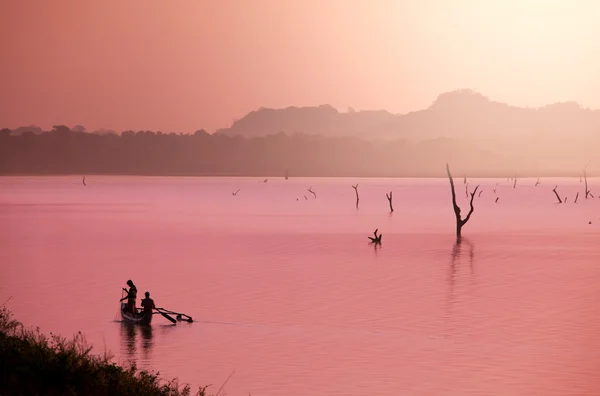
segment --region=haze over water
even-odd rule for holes
[[[118,362],[160,371],[162,376],[209,387],[214,394],[233,371],[224,389],[228,395],[365,395],[599,395],[598,373],[600,358],[600,290],[600,198],[585,199],[579,179],[542,179],[536,188],[534,179],[519,179],[516,188],[506,179],[468,179],[469,189],[480,183],[483,193],[474,199],[475,212],[463,230],[463,243],[456,245],[448,179],[308,179],[206,178],[89,176],[85,188],[77,176],[53,177],[0,177],[0,302],[13,295],[8,306],[23,323],[67,336],[82,331],[99,354],[105,349],[114,352]],[[128,327],[119,322],[118,301],[127,278],[136,282],[140,295],[148,289],[158,306],[193,315],[195,322],[173,325],[157,314],[150,329]],[[464,217],[469,209],[462,177],[454,180]],[[382,246],[377,249],[366,240],[377,227],[383,235]],[[393,190],[394,213],[390,215],[385,193]],[[600,192],[600,179],[588,179],[592,193]],[[360,209],[356,210],[353,184],[359,183]],[[553,186],[568,203],[557,205]]]

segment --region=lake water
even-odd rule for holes
[[[166,378],[177,377],[196,386],[212,384],[207,390],[214,395],[231,374],[220,394],[241,395],[600,395],[600,198],[585,199],[579,179],[542,179],[536,188],[534,179],[518,180],[516,188],[506,179],[467,180],[470,188],[479,183],[484,191],[474,199],[475,212],[463,231],[463,243],[456,245],[448,179],[269,179],[266,183],[254,178],[136,177],[87,176],[85,188],[78,176],[53,177],[0,177],[0,304],[10,296],[9,307],[24,324],[69,336],[81,330],[98,353],[112,351],[117,362],[159,371]],[[141,295],[148,289],[158,306],[193,315],[195,322],[173,325],[157,314],[150,329],[126,326],[119,322],[118,304],[126,279],[133,279]],[[465,216],[468,206],[463,179],[456,178],[457,194]],[[377,228],[384,234],[380,248],[369,244],[367,238]],[[592,194],[600,194],[600,179],[589,179]],[[390,214],[385,192],[393,191],[394,214]],[[557,204],[552,190],[556,184],[565,204]],[[353,184],[358,183],[360,209],[356,210]]]

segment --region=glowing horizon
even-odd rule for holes
[[[103,128],[119,130],[138,129],[190,132],[203,128],[211,132],[260,107],[315,106],[328,103],[342,112],[350,106],[357,110],[387,110],[396,114],[427,108],[440,93],[466,88],[482,93],[492,100],[522,107],[538,107],[557,102],[574,101],[591,108],[600,108],[599,43],[593,40],[600,32],[594,18],[600,14],[600,3],[587,0],[564,2],[554,0],[492,1],[380,1],[374,2],[262,1],[250,4],[183,1],[176,4],[135,0],[124,3],[113,1],[95,4],[62,0],[54,1],[3,2],[0,6],[3,59],[10,60],[1,64],[0,128],[35,124],[48,130],[53,124],[84,125],[90,130]]]

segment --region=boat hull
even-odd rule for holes
[[[121,304],[121,315],[124,322],[135,324],[145,325],[149,325],[152,320],[152,313],[140,313],[133,315],[130,313],[124,312],[124,308],[126,307],[126,304]]]

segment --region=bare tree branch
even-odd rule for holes
[[[452,199],[453,207],[456,219],[456,234],[459,239],[461,236],[461,232],[462,228],[469,220],[474,210],[473,201],[479,187],[479,184],[470,195],[471,195],[470,204],[470,210],[468,214],[465,219],[461,219],[461,212],[460,208],[457,204],[453,180],[448,164],[446,164],[447,174],[450,182],[452,195]]]
[[[584,168],[584,172],[585,188],[585,199],[588,199],[588,196],[592,195],[592,198],[594,198],[593,196],[588,189],[587,178],[587,168],[589,164],[592,161],[588,161]]]
[[[390,210],[391,213],[394,212],[393,206],[392,203],[392,192],[391,190],[389,194],[386,193],[386,198],[387,198],[389,202]]]
[[[307,191],[311,193],[312,195],[313,193],[313,195],[316,200],[316,193],[312,190],[312,186],[311,188],[308,188]]]
[[[381,242],[382,234],[377,235],[378,230],[377,228],[374,232],[374,237],[368,237],[368,239],[370,239],[372,243],[375,243],[376,245],[381,244]]]
[[[356,207],[358,210],[359,206],[359,199],[358,188],[358,184],[351,186],[354,188],[356,195]]]
[[[556,190],[557,188],[557,186],[555,186],[555,189],[554,187],[553,191],[555,194],[559,204],[562,204],[563,202],[558,194]]]

